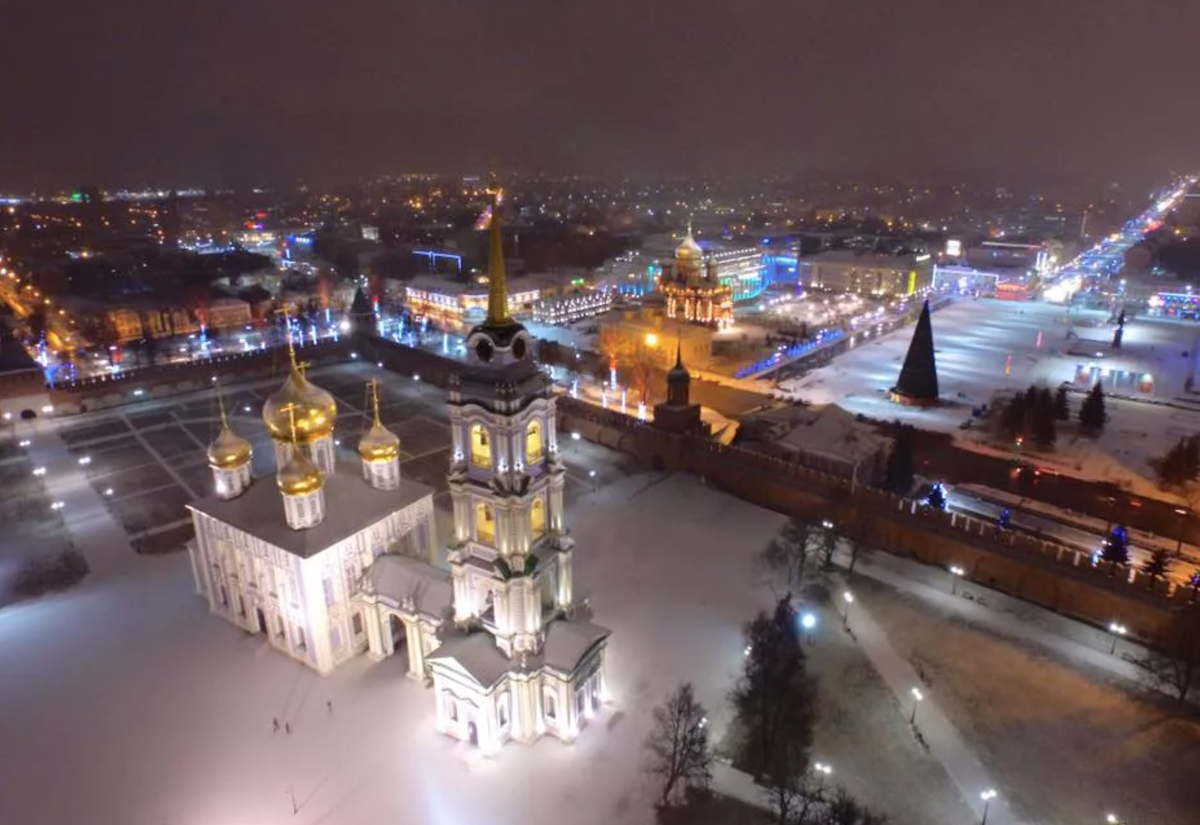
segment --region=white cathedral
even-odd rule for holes
[[[533,342],[526,329],[509,316],[497,203],[490,227],[490,283],[487,320],[468,335],[468,367],[449,392],[453,444],[449,479],[454,532],[443,560],[437,545],[431,489],[400,477],[400,439],[381,425],[376,391],[373,424],[360,442],[361,470],[336,459],[333,434],[337,411],[333,396],[309,382],[293,356],[287,381],[264,404],[263,415],[275,452],[276,485],[251,479],[251,444],[234,433],[222,408],[222,429],[208,451],[215,493],[189,505],[196,534],[188,550],[197,589],[215,612],[250,633],[261,633],[278,650],[324,674],[361,652],[378,661],[404,648],[409,677],[432,683],[438,730],[491,753],[510,740],[530,743],[546,733],[569,742],[600,708],[604,691],[604,656],[609,631],[590,622],[576,607],[573,588],[573,540],[567,536],[563,508],[564,467],[558,455],[554,395],[548,380],[533,360]]]

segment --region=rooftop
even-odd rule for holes
[[[433,494],[433,489],[402,478],[399,489],[387,491],[377,490],[364,480],[358,464],[350,462],[339,462],[335,473],[324,480],[326,515],[321,524],[302,530],[293,530],[286,524],[281,495],[273,477],[257,478],[243,494],[225,501],[213,494],[193,502],[187,507],[202,513],[302,558],[308,558]]]
[[[931,258],[910,253],[897,255],[850,249],[837,249],[825,251],[802,257],[801,263],[857,264],[867,266],[878,266],[883,267],[890,266],[910,268],[920,264],[929,263]]]
[[[376,558],[366,573],[374,592],[391,600],[402,606],[411,599],[413,611],[441,620],[452,607],[452,584],[449,572],[416,558],[392,554],[384,554]]]

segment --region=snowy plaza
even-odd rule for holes
[[[1200,429],[1200,404],[1178,401],[1195,366],[1197,337],[1194,327],[1176,322],[1134,318],[1127,324],[1122,350],[1110,350],[1114,329],[1106,312],[1082,310],[1039,302],[959,299],[931,315],[942,406],[934,408],[903,407],[890,401],[886,391],[895,384],[912,334],[911,325],[878,337],[857,333],[854,347],[827,366],[780,385],[787,394],[814,404],[835,403],[853,413],[883,420],[897,419],[925,429],[951,432],[962,446],[985,444],[988,439],[976,429],[960,430],[974,408],[991,402],[996,391],[1018,392],[1035,383],[1053,388],[1066,381],[1084,391],[1107,370],[1120,373],[1125,383],[1114,391],[1140,400],[1110,399],[1107,408],[1110,421],[1098,440],[1076,438],[1065,427],[1050,462],[1065,472],[1085,473],[1092,478],[1116,480],[1142,493],[1155,494],[1149,459],[1161,454],[1181,437]],[[1138,388],[1135,377],[1150,376],[1153,386]]]
[[[0,648],[7,663],[0,684],[0,821],[35,824],[92,821],[152,825],[418,822],[651,823],[656,790],[645,774],[643,746],[653,707],[681,681],[692,681],[712,720],[718,745],[731,715],[725,698],[743,663],[741,624],[779,595],[756,558],[784,519],[685,476],[641,472],[624,456],[585,442],[567,441],[566,521],[577,544],[578,595],[613,632],[607,667],[609,700],[571,746],[552,739],[508,747],[494,756],[437,733],[430,688],[407,677],[403,655],[375,662],[359,657],[324,677],[210,613],[194,586],[186,552],[163,552],[180,539],[183,503],[210,483],[203,448],[222,426],[212,392],[69,420],[25,425],[7,437],[32,441],[26,449],[5,449],[0,468],[18,474],[44,463],[47,498],[63,501],[62,518],[94,572],[72,591],[0,607]],[[820,617],[809,651],[822,693],[814,756],[834,763],[837,782],[900,825],[964,822],[979,816],[976,788],[994,781],[1006,794],[990,811],[995,825],[1087,821],[1094,795],[1084,784],[1118,782],[1119,759],[1056,768],[1062,784],[1048,785],[1023,763],[1033,758],[988,709],[998,697],[962,663],[1003,653],[1011,665],[1003,690],[1036,690],[1044,667],[1037,636],[1010,641],[968,621],[984,599],[946,603],[941,571],[908,570],[914,581],[901,589],[883,558],[862,562],[865,579],[845,633],[841,606],[809,593],[805,605]],[[338,450],[348,451],[369,423],[363,389],[368,378],[380,377],[381,419],[403,439],[402,473],[434,488],[439,540],[449,535],[449,428],[443,391],[360,363],[313,373],[338,400]],[[1036,693],[1046,710],[1072,719],[1073,692],[1089,690],[1088,747],[1111,733],[1100,711],[1127,692],[1132,669],[1107,655],[1105,640],[1067,630],[1059,646],[1061,693]],[[255,445],[256,475],[270,472],[270,448],[257,411],[278,380],[231,386],[227,398],[234,427]],[[918,724],[929,744],[923,749],[908,725],[908,690],[918,683],[929,693]],[[753,802],[758,794],[744,778],[719,765],[717,788]],[[1159,798],[1152,810],[1164,825],[1186,825],[1175,800]],[[947,610],[956,612],[954,658],[938,652]],[[1138,724],[1154,715],[1153,705],[1135,701],[1121,724]],[[1200,742],[1195,726],[1179,722],[1168,732],[1176,742]],[[1046,806],[1079,819],[1040,818]],[[1187,760],[1157,771],[1195,771]],[[3,563],[23,551],[5,545]]]

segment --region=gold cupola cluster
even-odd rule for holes
[[[331,394],[308,381],[296,359],[295,352],[289,337],[289,353],[290,365],[288,377],[280,388],[266,399],[263,409],[263,421],[273,440],[294,443],[307,443],[331,436],[336,422],[337,410],[336,402]]]

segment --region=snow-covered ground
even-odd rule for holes
[[[75,423],[43,426],[30,449],[50,463],[47,479],[67,497],[67,522],[95,572],[72,591],[0,609],[0,821],[37,825],[92,821],[139,825],[416,822],[651,823],[653,791],[641,766],[651,708],[681,681],[692,680],[719,736],[729,717],[726,695],[742,663],[741,625],[774,598],[755,560],[782,517],[703,486],[693,477],[626,473],[624,456],[575,440],[563,450],[568,469],[568,523],[577,542],[577,589],[613,631],[608,676],[613,701],[572,747],[548,740],[531,747],[512,746],[490,760],[435,733],[432,697],[428,689],[405,678],[403,660],[356,660],[328,677],[320,677],[210,614],[194,589],[186,555],[140,556],[132,552],[119,520],[128,513],[101,492],[112,482],[122,495],[152,498],[203,481],[201,445],[217,425],[213,400],[204,395],[87,417],[88,432]],[[962,805],[939,765],[906,739],[902,716],[860,655],[841,647],[824,660],[818,639],[813,668],[827,676],[829,715],[818,734],[819,758],[836,758],[840,776],[875,806],[904,815],[897,822],[924,823]],[[392,376],[380,394],[408,398],[385,407],[385,415],[404,414],[405,473],[429,472],[429,460],[444,468],[446,438],[434,416],[445,407],[437,390]],[[370,366],[354,365],[344,375],[321,371],[313,377],[339,394],[343,440],[360,427],[354,405]],[[267,453],[253,419],[262,386],[228,391],[237,426]],[[154,457],[134,451],[128,425],[156,447]],[[127,490],[116,478],[125,472],[145,477],[146,492]],[[184,468],[177,484],[157,479],[163,462]],[[447,496],[438,494],[439,530],[447,528]],[[894,795],[915,785],[925,792],[900,804]],[[116,470],[116,457],[148,464]],[[882,737],[887,747],[856,761]],[[81,449],[93,456],[86,468],[75,459]],[[291,730],[272,732],[273,718]],[[833,612],[821,626],[837,627]]]
[[[1154,391],[1143,396],[1148,400],[1165,401],[1185,396],[1184,383],[1192,373],[1199,330],[1193,326],[1138,318],[1129,321],[1119,355],[1107,355],[1113,332],[1106,313],[1078,310],[1037,302],[1013,302],[983,299],[958,301],[931,316],[943,406],[933,409],[908,408],[889,402],[885,393],[896,381],[911,338],[912,326],[877,338],[860,338],[855,348],[835,359],[833,364],[783,384],[781,390],[814,404],[835,403],[852,412],[886,420],[897,419],[928,429],[953,433],[962,446],[986,449],[987,434],[958,429],[971,415],[971,408],[990,402],[996,390],[1019,391],[1034,383],[1051,386],[1075,380],[1080,364],[1153,375]],[[1157,496],[1148,460],[1162,453],[1181,436],[1200,430],[1200,404],[1197,411],[1109,398],[1109,423],[1099,440],[1078,437],[1074,423],[1061,426],[1056,450],[1045,458],[1063,472],[1116,481],[1137,492]],[[1092,352],[1087,341],[1102,343]],[[1082,396],[1072,398],[1076,411]]]

